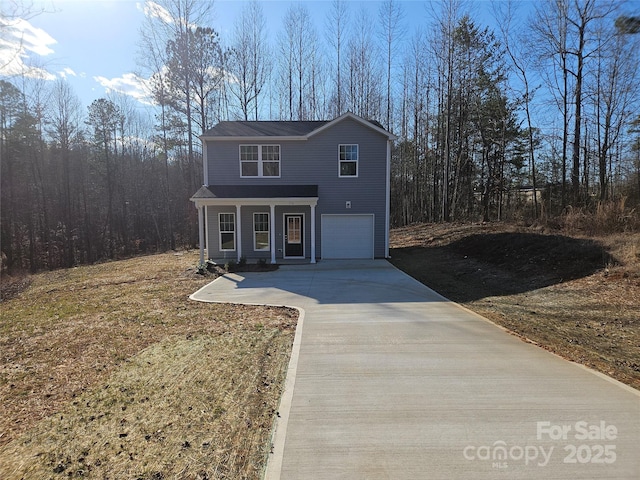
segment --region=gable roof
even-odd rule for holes
[[[285,136],[305,136],[327,123],[327,121],[222,121],[203,135],[205,137],[233,137],[276,136],[280,137]]]
[[[268,137],[282,139],[305,140],[329,128],[346,119],[350,119],[376,131],[390,139],[396,139],[397,137],[384,129],[381,124],[376,121],[364,119],[348,112],[330,121],[222,121],[201,136],[202,140],[208,139],[227,140],[244,140]]]
[[[389,132],[378,122],[374,120],[367,120],[350,112],[348,112],[328,122],[311,132],[309,137],[329,128],[346,119],[351,119],[385,136],[390,140],[394,140],[398,137]]]

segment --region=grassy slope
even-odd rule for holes
[[[94,478],[259,478],[266,457],[269,435],[279,399],[298,313],[290,309],[193,303],[187,296],[209,281],[192,273],[198,256],[191,253],[179,255],[165,254],[35,275],[30,287],[11,300],[3,302],[0,329],[0,405],[0,479],[87,476]]]

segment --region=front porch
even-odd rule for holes
[[[272,264],[281,263],[316,263],[316,208],[318,200],[317,185],[241,186],[204,186],[191,198],[198,210],[199,224],[200,262],[210,259],[222,265],[230,260],[238,262],[244,259],[249,263],[256,263],[260,258]]]

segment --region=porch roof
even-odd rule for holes
[[[208,185],[204,185],[191,198],[194,202],[195,200],[214,199],[271,199],[294,198],[318,198],[318,185]]]
[[[191,198],[197,208],[209,205],[213,206],[232,205],[299,205],[316,206],[318,199],[318,185],[210,185],[201,187]]]

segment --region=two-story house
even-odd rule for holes
[[[377,123],[347,113],[331,121],[235,121],[221,122],[201,136],[203,147],[204,185],[191,198],[199,212],[200,246],[200,260],[209,259],[264,259],[275,264],[280,259],[308,259],[312,264],[318,259],[387,258],[389,251],[390,142],[396,138]]]

